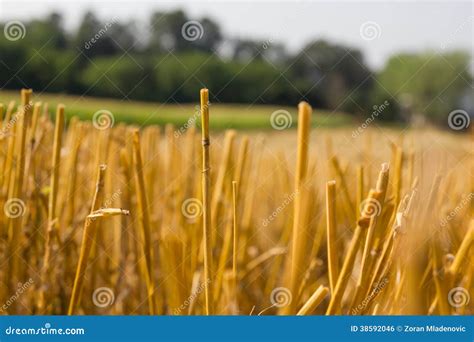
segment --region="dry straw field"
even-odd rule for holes
[[[297,128],[262,132],[212,131],[213,115],[206,88],[200,91],[199,127],[150,126],[142,128],[114,123],[106,110],[92,122],[65,119],[66,108],[60,105],[48,114],[47,105],[33,102],[31,90],[21,90],[21,101],[0,104],[1,131],[0,136],[0,313],[4,314],[35,314],[276,315],[320,315],[473,314],[474,254],[473,187],[474,165],[472,136],[430,129],[401,131],[368,127],[354,136],[349,129],[311,129],[312,109],[306,102],[299,103]]]

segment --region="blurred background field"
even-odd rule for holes
[[[171,103],[167,104],[126,100],[96,98],[85,96],[79,96],[59,94],[40,94],[34,96],[35,101],[40,101],[48,104],[48,109],[54,109],[59,102],[66,106],[65,115],[69,118],[76,116],[83,120],[92,120],[94,113],[103,110],[110,111],[117,122],[121,122],[146,126],[172,124],[179,127],[192,122],[199,126],[199,107],[195,104],[185,104]],[[213,112],[211,125],[213,129],[221,130],[229,128],[253,130],[258,129],[272,129],[270,117],[273,112],[283,110],[291,114],[292,118],[291,127],[296,125],[296,109],[283,106],[260,105],[256,104],[251,106],[242,104],[212,104]],[[350,124],[354,121],[348,114],[323,110],[318,110],[313,121],[313,127],[338,127]],[[0,91],[0,103],[8,104],[12,100],[20,101],[18,92],[10,91]]]
[[[412,3],[387,2],[379,3],[345,3],[335,7],[318,1],[296,4],[282,2],[277,6],[266,6],[264,2],[247,5],[191,2],[122,4],[116,8],[110,5],[82,0],[67,6],[60,4],[42,7],[41,2],[26,2],[20,11],[18,1],[3,1],[0,23],[0,91],[33,88],[37,94],[54,94],[55,101],[45,95],[39,96],[53,105],[62,100],[67,106],[67,115],[87,118],[98,110],[108,110],[117,116],[115,120],[141,124],[182,124],[195,112],[196,90],[205,87],[210,88],[210,100],[215,109],[215,128],[268,128],[267,116],[279,108],[294,113],[295,104],[304,99],[322,115],[316,117],[316,125],[335,126],[356,121],[362,122],[373,115],[375,109],[386,104],[373,118],[376,122],[424,125],[428,122],[448,128],[447,116],[454,110],[462,110],[471,117],[474,113],[472,37],[472,3],[464,1]],[[392,14],[404,19],[400,23],[392,21]],[[12,98],[11,93],[0,94],[0,99]],[[236,19],[242,15],[247,18],[244,23]],[[422,19],[415,13],[425,13]],[[332,113],[347,113],[343,117]],[[70,97],[62,94],[77,95],[81,97]]]

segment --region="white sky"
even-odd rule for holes
[[[441,50],[444,45],[448,50],[462,48],[474,55],[473,41],[474,35],[474,1],[343,1],[169,1],[129,0],[125,1],[107,0],[98,1],[78,0],[51,1],[47,0],[0,0],[0,21],[16,19],[20,20],[43,16],[54,10],[63,14],[68,29],[76,28],[85,10],[93,9],[100,18],[105,20],[116,16],[121,20],[134,19],[145,26],[151,13],[156,10],[183,8],[191,19],[198,19],[205,14],[217,21],[226,35],[235,37],[271,40],[284,43],[292,52],[314,38],[324,38],[359,48],[363,51],[370,66],[380,68],[391,54],[402,51],[411,51],[416,52],[430,49]],[[369,41],[361,38],[360,26],[367,21],[375,22],[380,29],[378,38]]]

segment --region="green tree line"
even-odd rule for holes
[[[375,72],[369,68],[360,50],[321,39],[312,40],[296,53],[289,53],[277,39],[260,40],[236,39],[224,36],[217,22],[208,17],[190,18],[183,10],[153,13],[144,27],[133,21],[121,22],[114,18],[102,21],[91,12],[87,12],[74,32],[65,30],[61,14],[53,13],[46,17],[25,22],[7,21],[0,24],[3,34],[0,38],[0,88],[5,89],[32,88],[39,92],[59,92],[92,96],[175,103],[196,102],[196,89],[206,86],[211,90],[213,102],[273,104],[293,105],[304,98],[318,108],[347,112],[364,117],[379,105],[388,101],[387,109],[376,115],[382,120],[406,120],[418,114],[442,123],[451,110],[471,106],[470,96],[472,77],[469,72],[469,53],[461,51],[428,52],[423,54],[398,54],[390,58],[382,70]]]

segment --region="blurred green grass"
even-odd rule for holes
[[[59,102],[66,106],[66,114],[69,119],[75,115],[82,120],[90,120],[97,111],[106,110],[112,113],[116,123],[121,122],[142,126],[149,125],[158,125],[162,126],[169,123],[177,126],[182,126],[194,119],[198,126],[200,120],[198,116],[199,110],[198,103],[194,104],[163,104],[157,103],[78,96],[59,94],[33,94],[33,101],[41,101],[48,104],[49,111],[51,112]],[[230,128],[239,129],[272,129],[270,118],[275,111],[282,110],[289,112],[292,117],[292,127],[296,127],[296,103],[294,108],[290,107],[269,105],[223,104],[216,104],[212,103],[210,107],[211,116],[210,121],[211,127],[218,130]],[[352,120],[347,114],[315,109],[312,123],[313,127],[340,127],[350,124]],[[14,100],[18,104],[20,99],[19,92],[11,91],[0,91],[0,103],[7,105],[9,101]]]

